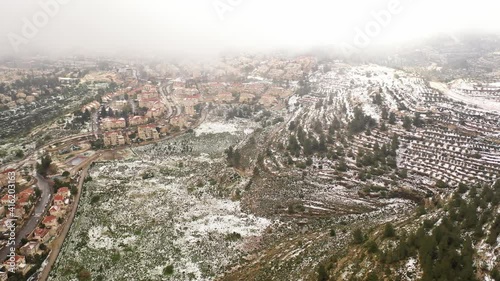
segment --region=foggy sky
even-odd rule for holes
[[[306,48],[331,44],[357,45],[363,36],[370,42],[363,42],[363,49],[375,44],[394,44],[407,40],[424,38],[435,33],[453,33],[472,30],[487,32],[500,31],[499,2],[490,0],[459,1],[445,0],[353,0],[346,1],[324,0],[132,0],[0,0],[0,55],[22,54],[34,50],[42,52],[68,52],[109,53],[132,52],[138,54],[213,54],[227,49],[242,50],[269,50],[275,48]],[[43,3],[59,3],[48,10],[44,9]],[[35,25],[35,32],[24,32],[30,24]],[[373,34],[367,36],[365,30],[371,26]],[[380,31],[373,26],[373,22],[380,26]]]

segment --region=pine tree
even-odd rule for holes
[[[362,244],[365,240],[364,234],[360,228],[356,228],[353,233],[353,243],[356,244]]]
[[[384,232],[384,237],[387,238],[395,237],[396,235],[394,227],[392,224],[393,223],[388,223],[385,225]]]
[[[391,112],[389,115],[389,124],[394,125],[396,122],[396,117],[394,112]]]

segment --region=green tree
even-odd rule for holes
[[[391,112],[389,115],[389,124],[394,125],[396,122],[396,116],[394,112]]]
[[[40,189],[37,187],[35,187],[34,192],[35,190],[35,195],[38,199],[40,197],[42,193]]]
[[[368,252],[373,254],[374,253],[378,252],[378,246],[375,241],[371,240],[367,242],[366,245]]]
[[[403,120],[403,128],[407,130],[407,131],[411,130],[412,126],[412,120],[409,116],[405,116]]]
[[[174,272],[174,267],[173,265],[169,265],[165,267],[164,266],[163,273],[164,275],[169,276],[167,275],[172,275]]]
[[[360,228],[356,228],[353,233],[352,235],[353,237],[353,243],[356,244],[360,244],[364,243],[365,239],[364,235],[361,229]]]
[[[318,281],[328,281],[329,279],[328,271],[327,273],[325,266],[321,264],[318,269]]]
[[[15,157],[19,158],[23,158],[24,157],[24,153],[23,150],[19,149],[17,151],[16,149],[15,156]]]
[[[416,127],[422,127],[424,123],[419,112],[415,112],[415,114],[413,120],[413,125]]]
[[[47,156],[42,156],[41,161],[40,163],[37,163],[36,167],[37,173],[38,173],[43,176],[46,177],[50,166],[52,162],[50,156],[46,155]]]
[[[337,170],[342,172],[346,172],[348,168],[346,163],[345,160],[346,159],[341,158],[337,166]]]
[[[384,232],[384,237],[387,238],[395,237],[396,235],[396,233],[393,225],[391,224],[393,223],[388,223],[385,225]]]

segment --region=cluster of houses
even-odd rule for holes
[[[98,110],[100,107],[100,103],[97,101],[93,101],[85,105],[81,108],[81,111],[82,113],[87,111],[92,112],[94,110]]]
[[[246,104],[252,104],[257,103],[267,107],[271,107],[285,102],[286,99],[293,94],[293,90],[289,88],[274,86],[268,81],[257,81],[259,82],[239,83],[230,83],[210,82],[201,84],[201,91],[205,93],[203,96],[203,101],[225,104],[231,103]],[[200,99],[198,96],[198,103]]]
[[[129,92],[131,98],[135,98],[138,107],[147,110],[144,115],[136,115],[128,117],[128,121],[124,118],[117,118],[109,117],[101,120],[101,128],[104,132],[102,136],[105,147],[126,145],[132,143],[131,135],[134,133],[130,130],[127,130],[127,127],[136,127],[136,136],[141,140],[155,140],[160,138],[160,132],[165,133],[168,131],[167,126],[158,126],[150,122],[166,114],[166,109],[165,105],[161,100],[160,95],[155,87],[148,84],[140,88],[137,88]],[[177,114],[171,120],[171,126],[177,126],[181,127],[186,125],[185,121],[182,117],[181,110],[176,110]],[[114,109],[119,110],[125,106],[128,101],[120,100],[112,100],[108,100]],[[194,108],[188,106],[187,110],[192,110],[189,112],[194,113]],[[156,128],[161,127],[161,132]]]
[[[12,213],[15,218],[22,220],[29,212],[35,200],[35,192],[33,188],[28,188],[16,194],[16,198],[15,199],[16,203]],[[3,217],[0,220],[0,233],[5,233],[8,229],[7,222],[11,219],[7,214],[7,206],[8,208],[12,198],[9,194],[5,194],[0,201],[3,207],[0,210],[0,217]]]
[[[206,79],[212,81],[228,81],[252,75],[257,75],[268,79],[285,80],[298,80],[302,77],[304,73],[308,73],[311,69],[317,65],[317,59],[310,56],[303,56],[295,58],[275,56],[265,57],[240,56],[234,57],[226,57],[212,64],[190,62],[175,64],[163,64],[156,67],[160,74],[159,78],[167,76],[172,77],[186,76],[195,79]]]
[[[36,198],[34,188],[29,188],[20,192],[15,195],[15,206],[12,213],[16,219],[17,218],[20,221],[28,214]],[[2,207],[0,210],[0,217],[3,217],[0,220],[0,233],[4,233],[8,231],[8,227],[7,223],[11,218],[7,214],[7,209],[10,205],[12,198],[9,194],[5,194],[0,200]]]
[[[46,215],[44,216],[39,225],[28,237],[28,241],[18,249],[17,255],[4,261],[3,266],[8,270],[0,272],[0,280],[8,280],[3,278],[3,272],[7,276],[6,271],[14,271],[23,275],[25,275],[34,265],[27,263],[27,258],[43,254],[46,250],[52,238],[56,236],[66,213],[71,199],[71,193],[69,187],[60,187],[57,191],[53,199],[52,205]]]
[[[22,226],[25,218],[29,213],[36,199],[36,195],[33,188],[28,188],[16,194],[15,201],[15,206],[12,214],[6,214],[6,210],[11,204],[12,197],[6,194],[0,199],[2,206],[1,211],[0,228],[0,233],[2,233],[2,239],[7,239],[11,231],[12,221],[14,219],[16,227]],[[7,269],[13,268],[14,270],[23,274],[27,273],[31,267],[26,262],[25,257],[21,255],[16,255],[10,260],[5,261],[3,265],[7,270],[0,271],[0,281],[8,279]],[[6,245],[6,240],[2,240],[2,246]]]
[[[171,80],[165,90],[169,93],[167,97],[163,97],[156,85],[149,83],[129,88],[105,95],[102,100],[106,108],[111,108],[114,113],[122,110],[130,105],[135,114],[121,118],[113,117],[103,118],[100,122],[100,128],[103,132],[102,139],[106,147],[125,145],[132,142],[132,130],[126,129],[130,127],[136,128],[137,137],[142,140],[156,139],[164,132],[170,130],[177,131],[183,128],[187,128],[194,122],[199,110],[198,105],[205,103],[219,103],[260,104],[267,107],[284,106],[287,98],[293,94],[294,90],[290,86],[282,87],[275,86],[269,79],[273,79],[281,81],[290,80],[296,81],[302,78],[304,71],[310,71],[316,64],[316,59],[309,57],[302,57],[294,59],[274,59],[266,61],[259,59],[240,57],[226,61],[218,66],[226,65],[225,75],[240,75],[244,73],[252,77],[249,83],[233,82],[219,82],[215,79],[210,79],[210,75],[216,72],[213,68],[209,71],[205,71],[194,64],[180,65],[175,67],[178,71],[175,75],[181,75],[180,71],[190,73],[186,69],[198,69],[200,75],[197,79],[194,75],[189,79],[178,78]],[[96,101],[85,106],[82,110],[95,110],[103,106]],[[205,82],[209,80],[214,82]]]

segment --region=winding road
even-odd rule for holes
[[[50,271],[56,260],[62,245],[70,229],[77,210],[82,188],[83,182],[90,164],[100,157],[105,151],[116,151],[130,148],[134,146],[124,146],[100,151],[76,167],[73,167],[72,171],[82,170],[77,187],[78,187],[78,193],[72,206],[71,213],[67,218],[60,234],[56,238],[52,246],[52,250],[47,261],[47,264],[42,271],[31,277],[37,280],[47,280]],[[27,238],[35,229],[48,210],[53,196],[53,190],[48,180],[37,174],[33,175],[37,180],[37,185],[41,192],[41,197],[36,204],[33,212],[16,234],[16,248],[18,248],[23,238]],[[19,168],[31,162],[35,163],[40,151],[43,151],[48,148],[53,144],[66,143],[70,141],[81,140],[93,135],[92,133],[83,134],[70,136],[50,142],[28,155],[23,159],[16,163],[11,163],[1,166],[4,168],[15,166]],[[165,93],[160,86],[160,93],[166,104],[169,109],[166,117],[171,117],[175,115],[179,115],[181,111],[169,97],[166,88]],[[141,146],[156,142],[174,138],[185,133],[189,130],[184,130],[162,139],[147,141],[142,143],[137,146]],[[200,117],[191,129],[195,128],[205,121],[207,114],[206,110],[202,110]],[[9,247],[3,247],[0,251],[0,258],[2,261],[6,259],[9,252]]]
[[[36,176],[38,188],[41,190],[41,198],[37,202],[35,206],[34,213],[30,217],[23,225],[20,230],[18,228],[16,235],[16,248],[20,247],[21,240],[31,234],[36,227],[46,211],[50,207],[50,203],[53,193],[53,191],[48,181],[41,176],[37,174]],[[0,251],[0,260],[5,260],[9,252],[10,247],[4,246]]]

